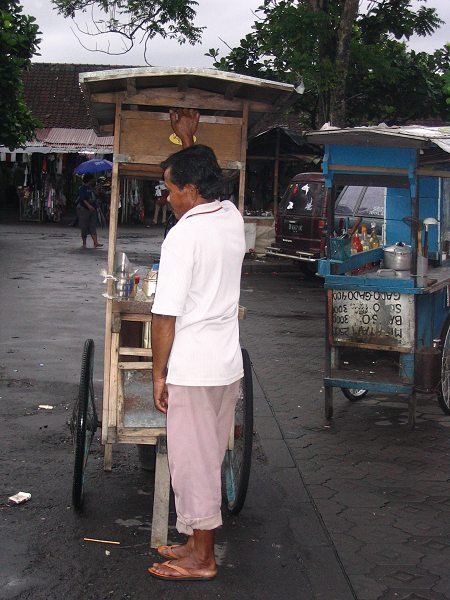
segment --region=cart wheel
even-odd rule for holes
[[[353,402],[359,400],[363,398],[368,394],[368,390],[362,389],[345,388],[341,388],[342,393],[344,394],[347,399]]]
[[[248,487],[250,472],[253,435],[253,391],[251,363],[247,350],[242,349],[244,375],[241,381],[239,397],[236,405],[234,427],[234,447],[226,451],[225,457],[222,467],[223,494],[225,504],[230,514],[239,514],[244,504]],[[233,436],[230,434],[230,441]]]
[[[94,354],[94,343],[92,339],[87,339],[84,345],[81,366],[80,382],[78,396],[74,408],[72,416],[71,427],[75,448],[75,457],[72,494],[72,502],[75,509],[80,510],[83,504],[84,472],[86,467],[88,455],[91,443],[98,425],[98,422],[94,399],[93,376]]]
[[[450,324],[448,324],[446,330],[444,342],[442,347],[441,368],[441,379],[437,395],[439,405],[444,414],[450,415]]]

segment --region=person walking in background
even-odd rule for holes
[[[79,189],[79,193],[77,207],[77,215],[81,231],[82,243],[82,247],[86,248],[87,237],[89,234],[92,238],[95,249],[104,245],[98,242],[96,229],[97,217],[97,201],[93,190],[95,183],[95,179],[93,173],[86,173],[82,179],[82,184]]]
[[[176,506],[178,531],[188,536],[186,544],[158,547],[158,554],[171,560],[155,564],[148,570],[154,577],[165,580],[210,580],[216,576],[217,568],[214,551],[215,529],[221,525],[221,466],[226,450],[243,372],[242,356],[239,341],[238,308],[242,262],[245,254],[245,240],[243,219],[236,207],[229,201],[219,202],[223,178],[214,151],[205,145],[193,145],[193,137],[199,118],[198,111],[181,109],[171,115],[172,127],[182,142],[184,149],[172,155],[162,163],[165,184],[169,191],[169,201],[178,222],[169,232],[162,245],[158,281],[152,312],[153,395],[156,408],[167,415],[168,458]]]
[[[164,183],[164,181],[160,181],[158,185],[155,186],[155,197],[154,214],[152,224],[156,225],[158,221],[158,216],[161,209],[162,215],[162,225],[166,224],[167,207],[168,199],[168,191]]]

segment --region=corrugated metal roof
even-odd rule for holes
[[[28,154],[35,153],[74,153],[111,154],[113,150],[114,136],[108,136],[98,137],[92,129],[43,128],[35,131],[36,138],[28,142],[24,148],[19,148],[15,152]],[[11,152],[11,150],[0,146],[1,151]]]
[[[47,134],[43,140],[42,136],[37,138],[46,146],[49,146],[70,149],[74,152],[87,149],[102,150],[105,152],[113,152],[114,136],[98,137],[92,129],[78,129],[56,128],[51,128],[47,130]]]
[[[307,139],[315,143],[323,144],[344,143],[371,145],[383,145],[383,137],[387,145],[388,140],[392,140],[388,145],[395,145],[395,140],[401,141],[403,146],[411,144],[411,147],[426,147],[433,143],[445,152],[450,153],[450,126],[438,127],[425,127],[420,125],[398,126],[388,126],[384,124],[376,126],[347,128],[343,129],[337,128],[327,124],[320,130],[307,134]]]

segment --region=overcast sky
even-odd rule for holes
[[[180,46],[174,41],[163,40],[156,38],[152,41],[148,55],[149,62],[156,66],[177,66],[212,67],[212,60],[204,55],[212,47],[220,49],[223,56],[227,50],[220,37],[230,46],[234,46],[248,33],[255,19],[252,11],[261,4],[261,0],[198,0],[199,4],[197,15],[196,26],[206,26],[202,43],[194,46],[187,44]],[[75,28],[72,20],[63,18],[56,13],[50,0],[22,0],[24,12],[35,17],[42,33],[40,48],[40,56],[35,56],[32,61],[98,64],[144,65],[143,50],[137,47],[125,55],[113,56],[97,51],[93,52],[84,49],[73,32]],[[432,51],[450,41],[450,0],[428,0],[427,5],[438,9],[438,14],[446,23],[433,36],[425,38],[417,38],[411,41],[410,46],[417,50]],[[82,42],[90,48],[95,48],[95,42],[101,48],[106,48],[106,42],[94,41],[85,35]],[[90,23],[89,13],[76,18],[78,25],[83,26]],[[121,45],[116,42],[116,48],[121,49]]]

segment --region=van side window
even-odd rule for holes
[[[288,217],[290,214],[294,215],[321,216],[325,210],[323,206],[325,194],[324,191],[324,184],[320,182],[307,182],[295,181],[290,184],[284,195],[279,209]]]

